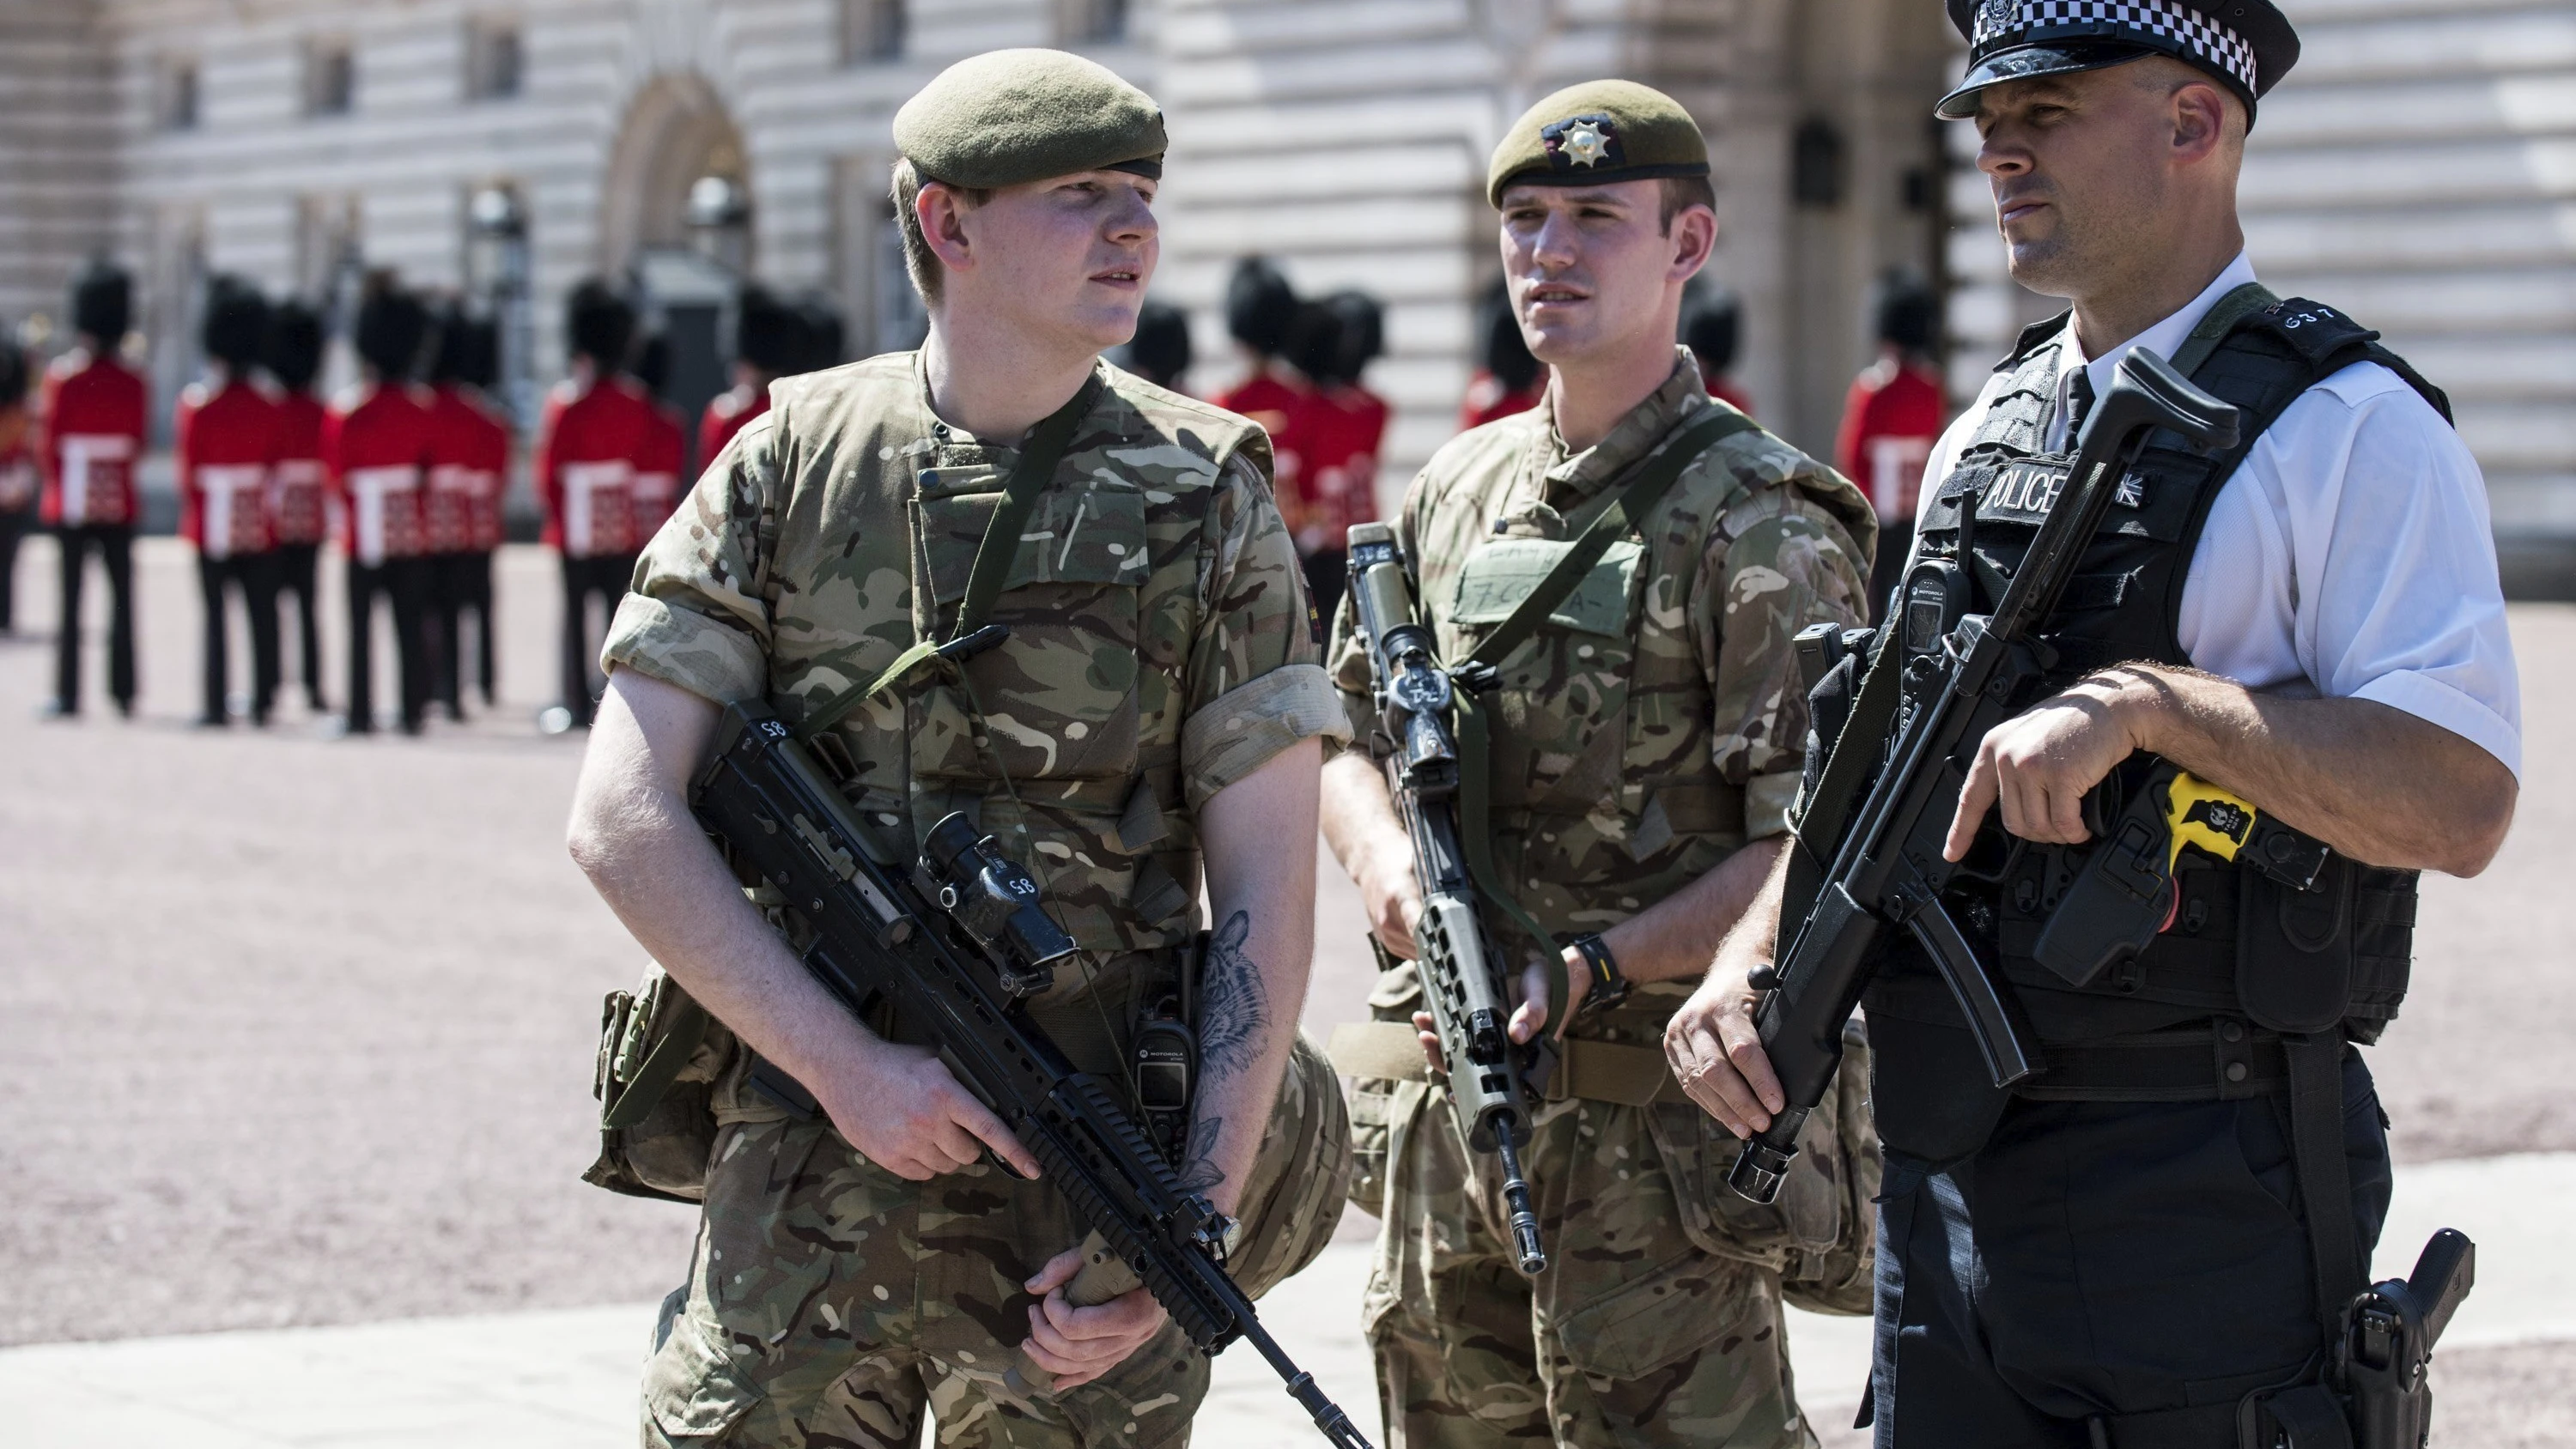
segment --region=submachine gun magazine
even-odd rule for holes
[[[2237,440],[2238,410],[2196,388],[2154,354],[2138,348],[2124,357],[2082,430],[2066,482],[1992,616],[1961,614],[1940,601],[1959,599],[1964,578],[1917,578],[1948,566],[1933,560],[1909,574],[1888,627],[1901,631],[1898,643],[1938,644],[1905,660],[1909,700],[1884,768],[1862,799],[1825,870],[1815,905],[1772,966],[1756,972],[1757,1029],[1788,1102],[1768,1128],[1745,1142],[1728,1182],[1752,1201],[1771,1202],[1796,1156],[1798,1131],[1836,1075],[1846,1024],[1875,968],[1881,936],[1901,928],[1924,950],[1959,1003],[1996,1086],[2010,1086],[2044,1069],[2016,996],[1995,965],[1983,959],[1941,903],[1942,894],[1963,870],[1941,854],[1966,777],[1985,734],[2020,710],[2052,661],[2038,634],[2115,497],[2121,477],[2152,429],[2168,429],[2202,450],[2229,447]],[[1873,748],[1876,742],[1846,739],[1841,748]]]
[[[1542,1044],[1514,1045],[1506,1034],[1510,1014],[1493,952],[1480,924],[1455,812],[1460,762],[1449,719],[1456,686],[1437,658],[1433,635],[1419,620],[1393,531],[1385,523],[1366,523],[1348,531],[1348,566],[1355,621],[1368,649],[1382,732],[1393,748],[1386,765],[1391,791],[1410,835],[1424,910],[1414,930],[1422,988],[1445,1059],[1449,1103],[1461,1134],[1475,1150],[1497,1156],[1519,1270],[1534,1277],[1547,1266],[1540,1228],[1518,1153],[1528,1140],[1536,1097],[1531,1079],[1543,1082],[1554,1057]]]
[[[1212,1355],[1239,1337],[1253,1343],[1331,1444],[1370,1449],[1351,1421],[1281,1349],[1223,1265],[1222,1244],[1232,1225],[1204,1196],[1183,1190],[1163,1156],[1100,1078],[1076,1070],[1026,1012],[1026,999],[1046,989],[1076,945],[1042,910],[1037,884],[958,812],[932,827],[919,860],[907,868],[854,816],[839,790],[785,722],[756,702],[726,708],[712,758],[693,786],[692,809],[737,865],[775,889],[807,928],[803,965],[856,1016],[889,1002],[907,1025],[926,1031],[959,1081],[1009,1126],[1104,1247],[1072,1287],[1077,1301],[1099,1301],[1142,1283],[1200,1350]]]

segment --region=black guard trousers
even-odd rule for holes
[[[269,720],[280,679],[277,598],[278,561],[272,552],[213,559],[200,554],[198,560],[204,623],[202,654],[203,688],[201,721],[220,724],[226,721],[229,684],[229,646],[225,600],[228,591],[241,601],[252,649],[252,717],[264,726]]]
[[[592,681],[593,663],[603,642],[594,638],[588,623],[588,601],[595,596],[602,603],[602,634],[631,581],[636,562],[635,554],[561,558],[564,592],[562,654],[562,701],[576,727],[589,727],[595,714],[597,694]]]
[[[81,699],[81,607],[87,558],[94,552],[103,564],[110,591],[108,650],[109,695],[121,713],[131,714],[136,694],[135,622],[133,596],[132,545],[135,534],[133,526],[87,524],[56,529],[61,546],[59,631],[57,640],[56,701],[64,713],[77,713]]]
[[[429,588],[427,558],[391,558],[373,566],[351,560],[347,571],[350,638],[347,721],[351,733],[365,733],[373,729],[372,628],[374,602],[380,595],[390,608],[397,647],[401,728],[407,733],[418,733],[423,727],[430,695],[430,662],[424,628]]]

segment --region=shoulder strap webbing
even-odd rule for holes
[[[1479,891],[1537,945],[1551,984],[1550,1015],[1542,1030],[1553,1032],[1562,1021],[1569,988],[1560,953],[1552,935],[1532,917],[1502,879],[1492,856],[1490,712],[1480,693],[1497,679],[1499,667],[1580,584],[1609,547],[1649,513],[1688,467],[1720,439],[1760,428],[1751,418],[1731,408],[1713,405],[1712,414],[1683,429],[1641,465],[1538,584],[1452,674],[1468,686],[1455,693],[1459,758],[1459,825],[1466,865]]]
[[[2259,282],[2249,282],[2236,287],[2220,298],[2194,328],[2169,361],[2176,371],[2186,378],[2192,377],[2242,320],[2281,301]]]
[[[867,685],[832,698],[806,716],[796,731],[800,738],[809,740],[830,729],[854,709],[896,685],[928,657],[958,650],[977,634],[1006,582],[1021,533],[1040,495],[1053,479],[1079,423],[1097,399],[1103,386],[1097,370],[1074,397],[1032,429],[978,545],[950,639],[943,643],[930,638],[919,639]]]

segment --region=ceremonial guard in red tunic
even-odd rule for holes
[[[326,409],[313,390],[323,356],[323,329],[315,311],[292,299],[272,308],[264,364],[277,386],[278,456],[272,469],[267,508],[274,547],[275,605],[282,629],[286,595],[294,595],[299,635],[298,672],[310,707],[317,715],[327,711],[322,690],[316,596],[319,551],[328,531],[326,477],[321,448]]]
[[[497,372],[497,328],[453,310],[443,317],[431,372],[431,461],[424,513],[429,582],[428,631],[431,649],[432,693],[453,720],[462,721],[464,615],[471,610],[475,621],[475,658],[481,695],[487,709],[495,702],[491,557],[501,541],[501,501],[509,463],[510,435],[486,394]]]
[[[638,455],[634,482],[632,524],[639,550],[674,510],[683,475],[689,472],[689,446],[681,414],[663,399],[672,364],[670,343],[664,334],[655,333],[638,348],[631,376],[648,403],[649,420]]]
[[[632,308],[595,279],[576,288],[567,305],[571,375],[550,392],[534,468],[535,489],[544,515],[544,541],[560,550],[564,592],[562,644],[562,705],[571,726],[588,727],[596,699],[590,676],[597,647],[587,616],[589,599],[601,600],[601,629],[625,593],[642,540],[634,526],[634,480],[652,422],[652,409],[640,390],[620,374],[636,325]]]
[[[362,383],[335,399],[324,429],[323,453],[346,552],[350,639],[347,728],[352,735],[373,730],[372,623],[374,603],[381,595],[393,616],[399,666],[401,728],[410,735],[422,730],[430,690],[424,623],[428,590],[422,497],[432,454],[429,394],[410,380],[427,334],[427,312],[415,298],[389,286],[373,290],[360,309],[355,340],[362,370]]]
[[[738,431],[769,408],[769,385],[778,378],[800,370],[797,364],[803,350],[798,316],[763,288],[747,285],[741,292],[736,311],[734,385],[708,402],[698,427],[698,454],[704,459],[713,460]]]
[[[176,470],[181,535],[196,547],[204,607],[202,726],[220,727],[229,723],[227,591],[241,600],[252,648],[252,719],[267,725],[279,680],[274,542],[267,502],[280,445],[280,409],[252,380],[268,327],[268,307],[256,290],[234,278],[218,278],[210,289],[200,337],[210,376],[184,390],[175,416]]]
[[[32,440],[32,423],[26,407],[31,373],[24,352],[12,343],[0,339],[0,636],[11,633],[14,625],[14,569],[19,544],[34,525],[39,487]]]
[[[125,272],[100,262],[74,283],[71,312],[78,343],[47,372],[39,459],[44,476],[41,516],[61,541],[61,602],[55,695],[45,713],[58,718],[79,713],[81,600],[87,557],[95,552],[106,569],[111,595],[109,630],[109,692],[120,714],[131,717],[136,689],[131,549],[140,509],[135,475],[144,447],[148,409],[147,382],[116,357],[131,318],[131,281]]]

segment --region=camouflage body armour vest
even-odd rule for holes
[[[1493,716],[1491,794],[1495,865],[1534,919],[1559,938],[1605,930],[1695,882],[1747,843],[1748,789],[1720,772],[1719,704],[1692,628],[1691,607],[1716,536],[1743,529],[1750,484],[1787,482],[1808,503],[1841,515],[1867,506],[1813,482],[1814,466],[1779,440],[1757,430],[1713,443],[1508,661],[1490,695]],[[1408,556],[1418,570],[1417,597],[1446,661],[1465,660],[1569,550],[1591,505],[1624,486],[1625,473],[1582,498],[1557,497],[1574,521],[1544,499],[1548,449],[1519,433],[1548,427],[1545,408],[1495,427],[1483,456],[1463,459],[1418,502]],[[1662,1026],[1688,994],[1689,982],[1642,983],[1622,1005],[1576,1019],[1571,1036],[1660,1047]],[[1484,915],[1508,959],[1525,960],[1532,948],[1497,910]],[[1790,548],[1827,531],[1794,511],[1780,522]],[[1724,627],[1795,632],[1749,607]],[[1794,787],[1795,774],[1771,777],[1768,784]],[[1744,752],[1759,759],[1766,741]]]
[[[2280,1034],[2336,1031],[2369,1044],[2396,1014],[2408,981],[2416,876],[2333,857],[2315,892],[2296,892],[2249,867],[2183,854],[2170,925],[2145,951],[2077,989],[2038,964],[2031,952],[2088,846],[2023,846],[1998,881],[1953,887],[1951,913],[1981,950],[2000,960],[2038,1032],[2050,1070],[2018,1093],[2039,1100],[2183,1100],[2255,1096],[2286,1085]],[[2357,360],[2391,366],[2448,417],[2446,399],[2347,317],[2297,299],[2242,316],[2192,375],[2198,385],[2244,411],[2239,445],[2212,457],[2188,452],[2171,433],[2152,433],[2042,635],[2058,663],[2026,703],[2035,703],[2099,669],[2126,662],[2190,665],[2176,632],[2187,573],[2211,504],[2265,429],[2308,387]],[[2062,316],[2026,329],[1983,423],[1923,514],[1918,559],[1964,562],[1968,613],[1992,612],[2065,481],[2073,451],[2046,451],[2056,407]],[[1981,1145],[2011,1095],[1993,1089],[1947,987],[1911,943],[1899,944],[1867,996],[1882,1136],[1891,1148],[1935,1163],[1959,1159]],[[2113,787],[2138,784],[2156,761],[2139,753],[2113,773]],[[1905,598],[1926,585],[1909,569]]]
[[[859,812],[906,850],[948,812],[963,809],[1039,879],[1051,911],[1098,969],[1088,981],[1068,969],[1037,1007],[1077,1062],[1122,1048],[1141,991],[1163,989],[1197,925],[1198,851],[1184,743],[1224,723],[1192,716],[1194,699],[1244,681],[1192,688],[1184,675],[1226,665],[1202,650],[1202,572],[1209,536],[1223,534],[1226,470],[1266,462],[1267,440],[1259,427],[1111,370],[1019,536],[990,621],[1010,629],[1008,641],[960,665],[926,664],[816,738]],[[781,458],[781,475],[794,478],[767,579],[777,623],[769,661],[770,702],[792,721],[869,682],[917,638],[946,638],[1018,451],[963,436],[930,414],[914,355],[898,353],[777,390],[780,448],[832,454]]]

